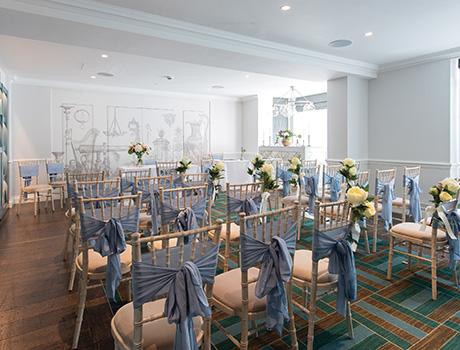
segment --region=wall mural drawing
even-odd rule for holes
[[[134,164],[134,159],[127,153],[128,145],[132,142],[143,142],[149,145],[152,149],[147,157],[160,161],[178,160],[186,156],[196,163],[204,156],[209,154],[209,114],[202,110],[178,110],[166,108],[133,107],[110,105],[105,105],[105,115],[95,115],[94,111],[103,110],[100,105],[98,110],[91,104],[67,103],[60,103],[55,107],[60,111],[58,120],[54,120],[56,128],[53,152],[56,158],[60,157],[68,170],[76,170],[89,172],[103,170],[112,175],[117,174],[119,167]]]

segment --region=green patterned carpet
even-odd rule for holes
[[[377,255],[366,255],[363,245],[359,247],[355,257],[358,275],[358,300],[352,305],[354,332],[355,336],[353,340],[348,338],[345,320],[335,312],[335,294],[326,296],[319,301],[318,321],[315,326],[314,349],[361,349],[365,350],[378,349],[384,350],[393,349],[440,349],[447,350],[460,349],[460,294],[452,281],[450,272],[444,261],[438,271],[438,297],[436,301],[431,300],[431,276],[427,265],[419,263],[413,267],[413,272],[409,271],[403,257],[395,254],[392,283],[386,280],[388,249],[385,233],[380,229]],[[275,332],[261,331],[258,337],[250,337],[250,349],[289,349],[289,337],[286,329],[281,338]],[[308,317],[297,309],[295,313],[297,334],[300,349],[306,348],[307,325]],[[231,341],[213,324],[212,342],[214,349],[222,350],[235,348]],[[223,314],[214,311],[213,316],[225,325],[226,329],[238,338],[240,333],[239,319],[235,317],[227,317]],[[306,221],[302,229],[302,239],[298,244],[298,248],[310,247],[312,221]],[[218,203],[213,214],[213,219],[224,216],[223,206]],[[295,289],[295,296],[300,300],[300,289]]]

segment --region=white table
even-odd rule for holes
[[[242,184],[254,182],[252,178],[247,172],[247,168],[250,167],[250,160],[224,160],[225,168],[224,177],[221,181],[221,186],[225,187],[225,183],[236,184]]]
[[[151,176],[157,176],[157,168],[155,164],[151,164],[153,165],[144,165],[140,166],[132,165],[120,166],[120,170],[125,171],[135,171],[151,169]],[[200,173],[201,171],[201,166],[192,164],[190,168],[188,169],[187,173],[191,174],[194,173]]]

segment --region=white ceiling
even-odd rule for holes
[[[45,80],[53,83],[60,82],[109,86],[140,90],[155,90],[194,94],[219,95],[224,96],[241,97],[258,94],[271,94],[275,96],[284,95],[292,84],[306,95],[324,92],[326,88],[325,82],[311,82],[280,77],[185,63],[93,49],[0,35],[0,50],[1,64],[9,68],[10,72],[15,76],[18,82],[24,81]],[[89,78],[99,72],[108,72],[116,75],[111,78],[98,77],[94,79]],[[175,78],[170,81],[163,78],[164,75],[170,75]],[[222,85],[224,89],[213,89],[212,85]],[[105,59],[101,57],[102,52],[110,56]]]
[[[460,46],[460,0],[284,0],[152,0],[98,0],[103,3],[120,6],[244,35],[341,56],[378,64],[386,64]],[[354,44],[348,48],[338,49],[330,48],[327,44],[334,39],[350,39]],[[291,5],[291,10],[286,12],[280,11],[281,4]],[[366,38],[363,34],[370,31],[374,32],[374,37]]]

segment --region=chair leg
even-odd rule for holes
[[[51,203],[52,212],[55,212],[55,207],[53,197],[53,192],[51,189],[49,192],[49,196]]]
[[[18,202],[16,209],[17,209],[16,213],[18,217],[20,214],[20,209],[24,198],[24,194],[21,190],[19,197],[19,204]]]
[[[412,259],[410,255],[408,257],[408,268],[411,272],[412,270]],[[412,254],[412,243],[410,242],[408,242],[408,253],[411,254]]]
[[[376,253],[377,249],[377,245],[378,229],[378,213],[376,210],[376,214],[374,217],[373,238],[373,253]]]
[[[394,249],[394,238],[391,234],[391,232],[390,231],[389,246],[388,267],[387,270],[387,280],[391,280],[392,278],[392,268]]]
[[[354,339],[354,333],[352,316],[351,305],[350,301],[348,301],[347,304],[347,315],[346,313],[347,322],[348,332],[350,339]]]
[[[313,262],[312,282],[310,300],[310,308],[308,318],[308,322],[307,345],[307,350],[313,350],[314,334],[314,329],[316,313],[316,308],[317,286],[317,282],[318,264],[317,262]]]
[[[436,246],[432,245],[431,250],[431,265],[432,293],[432,299],[435,300],[437,299],[437,271]]]
[[[76,324],[73,338],[72,349],[78,349],[78,344],[84,312],[85,308],[87,292],[87,272],[83,271],[81,275],[79,290],[79,302],[78,306]]]
[[[36,192],[35,194],[34,192],[34,215],[36,218],[38,211],[39,197]]]
[[[72,252],[71,269],[69,282],[68,289],[69,292],[72,292],[73,289],[76,272],[76,260],[78,256],[79,251],[78,240],[77,234],[75,233],[73,241]]]
[[[61,186],[59,191],[60,197],[60,204],[62,210],[64,207],[64,188],[62,187]]]
[[[298,344],[296,332],[295,320],[292,305],[292,281],[290,281],[286,284],[287,290],[288,312],[290,321],[289,328],[290,337],[291,343],[291,349],[298,349]]]
[[[370,247],[369,243],[368,236],[367,228],[364,228],[364,242],[367,255],[368,254],[370,254]]]

